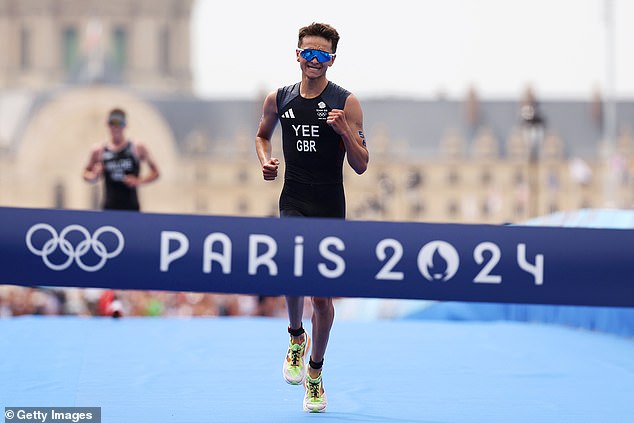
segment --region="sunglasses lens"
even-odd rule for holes
[[[331,54],[320,50],[312,49],[303,49],[300,54],[305,60],[310,61],[316,57],[318,62],[322,63],[327,62],[331,60]]]
[[[310,61],[313,59],[314,55],[313,50],[305,49],[303,50],[302,50],[300,54],[302,58],[303,58],[308,61]]]
[[[322,63],[326,62],[330,60],[330,56],[329,54],[319,50],[315,50],[315,55],[320,63]]]
[[[108,124],[111,126],[116,127],[122,127],[125,125],[123,121],[119,120],[109,120]]]

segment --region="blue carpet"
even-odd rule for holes
[[[350,422],[439,422],[613,423],[634,421],[634,341],[629,338],[557,326],[513,322],[335,321],[325,364],[324,380],[330,403],[327,414],[311,415],[301,411],[303,388],[285,384],[281,376],[281,365],[287,343],[286,320],[266,318],[208,318],[188,319],[131,318],[23,317],[0,320],[0,406],[96,406],[101,408],[104,423],[177,422],[293,422],[297,421]]]
[[[556,324],[615,334],[627,337],[634,337],[634,308],[602,307],[555,305],[518,304],[484,303],[450,302],[434,302],[409,313],[403,317],[409,319],[452,321],[494,321],[498,320],[528,322],[536,322]]]

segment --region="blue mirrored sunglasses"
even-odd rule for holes
[[[126,124],[125,120],[114,118],[112,118],[108,120],[108,125],[114,127],[120,127],[122,128],[126,126]]]
[[[308,61],[312,61],[313,58],[317,58],[318,62],[323,63],[330,61],[336,56],[336,54],[327,52],[321,50],[313,49],[297,49],[301,57]]]

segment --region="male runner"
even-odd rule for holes
[[[326,79],[326,71],[334,64],[339,35],[329,24],[314,23],[300,29],[296,55],[301,71],[301,82],[271,92],[266,98],[255,142],[265,181],[274,180],[278,175],[279,160],[272,156],[271,139],[278,120],[281,122],[283,151],[285,162],[284,184],[279,201],[280,217],[292,216],[345,218],[345,199],[343,183],[343,166],[344,156],[357,174],[365,173],[369,159],[363,131],[363,115],[360,103],[353,94]],[[307,370],[303,359],[310,348],[311,338],[304,331],[302,321],[304,298],[287,296],[290,341],[283,367],[283,376],[289,384],[304,384],[305,394],[303,405],[305,411],[324,412],[328,403],[322,380],[322,366],[331,328],[334,320],[334,308],[332,298],[311,298],[313,309],[312,320],[312,349]]]
[[[83,173],[84,180],[91,183],[97,182],[103,174],[104,180],[104,194],[103,209],[110,210],[125,210],[140,211],[140,206],[137,191],[138,186],[155,181],[159,176],[158,166],[143,143],[134,143],[125,137],[124,132],[127,123],[126,114],[123,110],[118,108],[109,111],[107,123],[110,131],[110,139],[108,143],[95,146],[91,152]],[[104,295],[104,300],[107,304],[107,313],[116,318],[121,317],[123,313],[121,302],[113,291],[106,291]],[[145,177],[140,177],[141,163],[146,162],[149,166],[149,173]]]
[[[140,210],[140,206],[137,191],[138,186],[152,182],[160,176],[157,164],[151,156],[146,146],[141,143],[134,143],[125,137],[124,131],[127,124],[125,111],[119,109],[113,109],[108,115],[107,123],[110,131],[110,139],[108,143],[95,146],[92,150],[87,164],[84,169],[83,177],[87,182],[96,183],[103,174],[105,191],[103,209],[114,210]],[[141,162],[146,162],[149,166],[150,171],[148,175],[140,177]]]

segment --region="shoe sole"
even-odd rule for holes
[[[304,403],[303,408],[304,412],[317,413],[321,413],[325,412],[328,404],[327,405],[327,400],[325,395],[324,393],[324,398],[326,402],[321,404],[308,403]]]
[[[322,413],[326,411],[326,406],[325,406],[322,408],[311,408],[304,406],[304,410],[305,412],[314,413]]]

